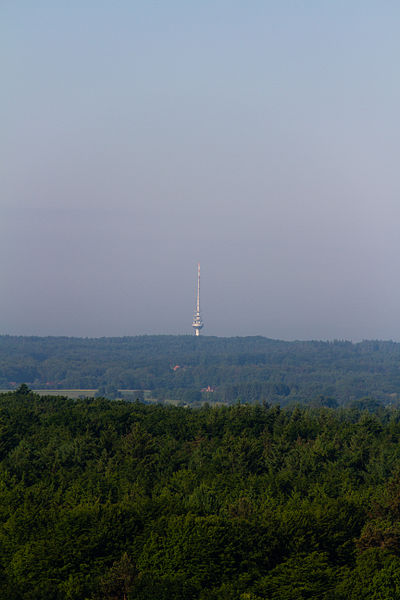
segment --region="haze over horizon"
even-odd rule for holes
[[[400,84],[398,73],[400,4],[353,1],[348,3],[238,1],[141,3],[126,0],[55,3],[5,0],[0,8],[1,58],[3,78],[0,195],[0,334],[96,337],[147,334],[191,334],[198,260],[202,270],[201,302],[205,336],[261,335],[279,339],[400,339],[400,239],[399,116]]]

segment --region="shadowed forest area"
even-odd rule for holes
[[[100,399],[73,400],[57,397],[39,397],[23,385],[15,392],[0,395],[0,597],[18,600],[123,600],[293,600],[300,599],[351,600],[400,597],[400,412],[392,408],[282,408],[266,404],[205,407],[195,409]]]
[[[144,336],[120,338],[96,338],[28,337],[0,336],[0,389],[14,389],[23,382],[35,389],[95,389],[109,398],[124,396],[124,390],[136,390],[136,396],[142,399],[145,389],[154,401],[173,401],[182,405],[199,405],[203,402],[231,404],[239,401],[253,403],[265,401],[283,406],[298,403],[332,406],[348,405],[367,396],[387,407],[399,405],[400,375],[400,344],[392,342],[366,341],[356,344],[344,341],[324,342],[316,341],[300,342],[287,342],[260,337],[228,338],[181,336]]]

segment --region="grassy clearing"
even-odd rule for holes
[[[75,399],[75,398],[79,398],[88,397],[93,398],[98,390],[96,389],[35,389],[34,392],[35,393],[42,396],[46,395],[55,396],[62,396]]]
[[[73,399],[82,398],[94,398],[98,390],[96,389],[49,389],[32,389],[33,392],[41,396],[61,396]],[[139,392],[144,394],[144,398],[148,401],[157,401],[157,399],[151,397],[151,392],[149,390],[120,389],[119,391],[123,397],[134,398]],[[0,389],[0,393],[9,393],[15,391],[14,389]]]

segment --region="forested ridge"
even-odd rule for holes
[[[323,395],[325,403],[343,405],[366,396],[371,397],[385,405],[397,405],[400,397],[400,344],[392,342],[368,341],[353,343],[344,341],[324,342],[319,341],[287,342],[260,337],[227,338],[183,336],[145,336],[114,338],[81,338],[0,336],[0,388],[11,389],[25,381],[31,388],[66,389],[99,389],[101,394],[116,398],[124,389],[149,390],[153,399],[172,400],[185,404],[201,403],[205,400],[212,402],[234,403],[239,399],[246,402],[269,401],[283,405],[300,402],[314,402]]]
[[[98,399],[75,400],[38,396],[22,385],[17,392],[0,395],[0,597],[16,600],[109,600],[113,599],[202,600],[292,600],[310,598],[330,600],[389,599],[400,598],[400,411],[380,407],[371,412],[357,408],[341,409],[236,404],[232,406],[187,408]]]

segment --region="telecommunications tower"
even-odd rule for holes
[[[203,323],[201,318],[200,309],[200,263],[198,263],[198,271],[197,294],[197,301],[196,308],[194,314],[192,326],[193,327],[195,331],[195,335],[198,336],[200,335],[200,331],[203,327]]]

